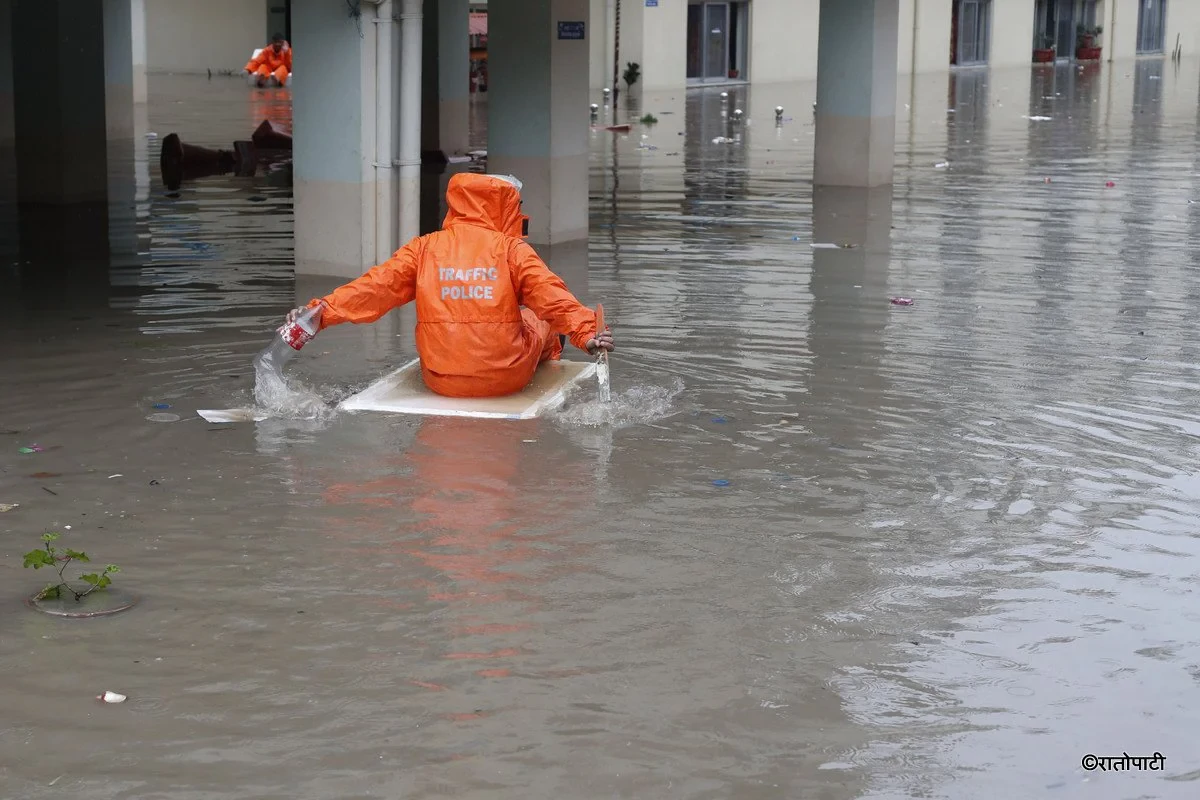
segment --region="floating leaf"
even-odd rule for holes
[[[44,566],[52,566],[54,562],[52,555],[43,549],[37,549],[24,554],[24,567],[38,569]]]

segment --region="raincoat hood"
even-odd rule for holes
[[[444,229],[457,225],[470,225],[485,228],[523,239],[523,225],[528,218],[521,213],[521,201],[520,194],[514,185],[499,177],[474,173],[459,173],[450,178],[447,190],[447,214],[443,223]]]

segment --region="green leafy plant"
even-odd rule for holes
[[[1103,26],[1093,26],[1079,25],[1077,28],[1077,46],[1086,47],[1098,46],[1098,42],[1103,31]]]
[[[635,62],[627,62],[627,66],[623,73],[622,77],[628,88],[637,82],[640,76],[640,65]]]
[[[86,553],[68,548],[61,549],[54,547],[53,543],[60,537],[60,533],[48,532],[42,535],[43,546],[24,554],[24,567],[36,569],[48,567],[57,571],[58,583],[49,585],[38,593],[37,600],[62,597],[64,589],[78,601],[95,591],[107,588],[112,582],[111,576],[121,570],[114,564],[106,564],[102,572],[80,575],[78,579],[88,586],[82,592],[78,592],[64,579],[64,572],[73,561],[91,563]]]
[[[653,114],[647,113],[640,118],[641,124],[646,125],[652,125],[657,123],[658,119]]]

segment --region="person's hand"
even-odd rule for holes
[[[607,352],[611,352],[615,349],[613,336],[611,331],[607,330],[600,333],[598,336],[588,340],[586,346],[588,353],[593,356],[597,355],[602,351]]]
[[[294,323],[301,314],[308,310],[306,307],[298,307],[289,311],[285,317],[284,323],[276,331],[281,331],[290,324]]]

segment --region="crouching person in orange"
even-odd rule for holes
[[[528,218],[521,213],[520,182],[509,176],[462,173],[452,176],[447,189],[447,212],[442,230],[413,239],[386,261],[325,297],[311,300],[308,309],[324,302],[320,328],[347,322],[370,323],[409,301],[416,301],[416,341],[425,385],[435,393],[453,397],[493,397],[523,390],[542,361],[559,359],[565,339],[592,355],[615,349],[611,331],[597,331],[596,312],[582,305],[523,239]],[[292,322],[304,309],[293,309],[286,320]]]
[[[292,51],[289,45],[281,34],[276,33],[272,38],[272,43],[262,50],[245,65],[244,70],[259,87],[265,87],[269,81],[273,80],[280,86],[287,86],[292,70]]]

